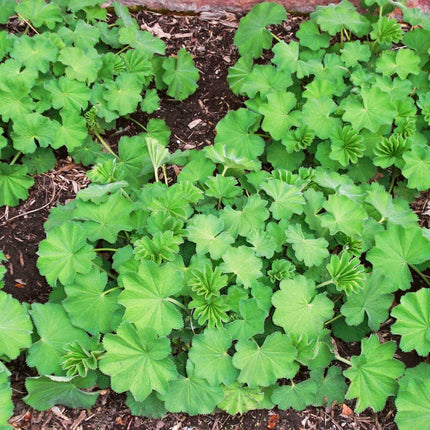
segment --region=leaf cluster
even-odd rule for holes
[[[71,202],[53,209],[45,226],[47,237],[40,243],[38,267],[53,289],[48,303],[25,307],[0,294],[1,317],[0,352],[7,362],[25,348],[27,363],[41,375],[27,380],[27,403],[41,410],[58,403],[89,408],[97,396],[97,389],[110,385],[116,392],[127,392],[127,403],[133,414],[160,417],[167,411],[200,414],[220,409],[235,414],[258,408],[302,409],[355,398],[357,413],[368,407],[382,411],[388,396],[396,396],[398,427],[409,428],[415,415],[424,424],[428,418],[428,363],[409,370],[395,357],[396,343],[380,341],[376,333],[390,316],[395,320],[390,331],[401,336],[400,348],[424,356],[430,352],[429,281],[422,272],[430,266],[429,232],[419,226],[407,200],[414,192],[428,187],[428,177],[422,169],[428,154],[428,53],[419,40],[430,31],[429,19],[404,11],[414,28],[404,35],[400,25],[389,17],[393,1],[365,0],[371,12],[361,16],[347,0],[317,9],[298,31],[299,42],[283,42],[267,28],[286,19],[282,6],[261,2],[240,22],[235,41],[242,56],[228,74],[232,90],[248,98],[243,108],[228,113],[218,125],[215,144],[199,151],[170,154],[166,147],[169,131],[161,121],[151,120],[146,130],[137,136],[120,138],[117,154],[104,154],[87,174],[93,183]],[[116,10],[124,25],[120,38],[135,49],[142,44],[141,35],[132,40],[128,14],[121,8]],[[361,343],[361,354],[342,358],[337,349],[337,341]],[[175,164],[179,173],[171,185],[166,178],[166,164]],[[418,291],[410,291],[413,271],[426,285]],[[7,370],[0,374],[0,393],[8,397]],[[258,58],[269,49],[273,50],[268,65]],[[403,294],[399,304],[394,304],[394,293]],[[86,117],[98,117],[93,105]],[[172,65],[170,60],[164,67],[169,77]],[[176,60],[182,71],[182,53]]]
[[[67,2],[54,0],[47,3],[43,0],[24,0],[20,3],[6,0],[1,2],[2,10],[1,22],[6,23],[11,15],[26,23],[25,32],[12,34],[3,29],[0,33],[0,128],[0,205],[14,206],[28,196],[28,190],[34,183],[31,175],[51,170],[55,164],[55,149],[64,148],[75,161],[88,165],[96,164],[106,151],[111,152],[104,136],[115,128],[119,118],[134,119],[129,116],[141,112],[152,113],[159,108],[159,93],[163,91],[176,100],[183,100],[195,91],[199,74],[189,53],[182,49],[174,56],[165,57],[165,43],[147,31],[142,31],[126,7],[117,2],[113,3],[115,15],[112,23],[108,23],[110,17],[99,1]],[[139,124],[144,130],[147,125]]]

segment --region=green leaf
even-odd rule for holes
[[[151,58],[155,54],[164,55],[165,51],[165,46],[164,42],[157,37],[153,36],[150,32],[146,31],[141,31],[136,28],[130,26],[128,27],[124,27],[119,30],[119,42],[124,45],[129,45],[139,51],[144,57]]]
[[[7,24],[9,20],[9,19],[15,12],[15,11],[17,4],[14,0],[2,0],[1,4],[2,8],[0,14],[0,23],[3,24]]]
[[[144,401],[140,402],[136,401],[131,393],[127,392],[126,404],[130,409],[131,414],[135,416],[142,416],[150,418],[163,418],[167,412],[165,408],[164,402],[159,399],[155,391],[153,391]]]
[[[195,66],[191,55],[183,48],[179,50],[176,58],[170,57],[163,61],[163,68],[165,71],[163,78],[164,82],[168,85],[167,94],[174,98],[177,100],[183,100],[195,92],[197,88],[197,82],[199,78],[199,72]]]
[[[293,84],[291,77],[286,73],[281,73],[274,67],[270,65],[261,65],[257,64],[253,66],[252,71],[248,74],[241,87],[241,93],[245,94],[248,98],[253,99],[258,95],[265,100],[271,93],[284,93],[288,87],[289,87]]]
[[[47,82],[44,86],[50,92],[52,99],[52,106],[57,109],[63,108],[67,111],[75,110],[79,111],[87,109],[88,103],[90,96],[90,88],[82,82],[68,78],[62,75],[59,79],[54,79]]]
[[[287,220],[291,218],[293,214],[301,214],[303,211],[303,205],[305,204],[305,200],[300,189],[293,185],[288,184],[279,179],[270,179],[260,185],[260,188],[268,194],[273,200],[273,201],[269,208],[274,218],[278,220],[286,219]]]
[[[339,4],[330,4],[327,6],[317,6],[315,10],[311,15],[311,19],[315,21],[320,26],[321,30],[328,32],[329,34],[333,36],[340,32],[345,28],[349,30],[359,37],[364,36],[370,29],[368,20],[363,16],[359,14],[353,4],[346,0],[342,0]]]
[[[363,137],[349,126],[335,129],[330,136],[331,144],[331,151],[329,155],[330,158],[337,161],[344,167],[351,163],[357,163],[358,159],[363,156],[366,148],[363,142]]]
[[[370,33],[370,37],[374,40],[380,44],[385,44],[390,45],[393,43],[397,43],[401,40],[403,36],[403,32],[400,23],[395,19],[391,19],[387,17],[381,16],[372,26],[372,30]]]
[[[222,383],[226,385],[232,384],[236,379],[239,372],[232,364],[232,358],[227,351],[232,346],[232,338],[226,329],[206,329],[203,333],[193,337],[192,346],[189,352],[189,359],[194,363],[195,367],[194,373],[196,377],[203,378],[207,380],[211,386],[216,386]]]
[[[356,326],[360,324],[365,320],[365,316],[367,316],[367,324],[372,331],[378,331],[380,324],[386,321],[388,316],[388,311],[393,302],[394,297],[392,296],[393,288],[391,281],[383,272],[376,270],[372,274],[366,276],[366,281],[363,288],[357,292],[348,296],[347,300],[341,308],[341,312],[346,318],[346,324]]]
[[[41,303],[33,303],[30,313],[40,338],[28,349],[27,364],[32,367],[36,367],[39,373],[43,375],[47,375],[52,373],[60,376],[65,374],[60,364],[60,358],[64,353],[64,346],[75,341],[79,342],[83,345],[86,345],[89,339],[87,334],[84,331],[73,326],[67,314],[61,305],[53,303],[39,304]]]
[[[64,144],[70,152],[83,145],[88,136],[88,133],[85,119],[81,116],[77,114],[75,110],[68,111],[70,110],[63,109],[60,113],[62,120],[61,125],[56,129],[55,138],[51,145],[56,150]]]
[[[257,195],[251,195],[251,196],[243,200],[244,203],[240,210],[235,210],[228,206],[223,209],[220,213],[220,219],[224,222],[225,230],[235,238],[239,234],[245,238],[252,230],[264,228],[264,222],[269,216],[269,212],[266,208],[266,201],[261,198]]]
[[[366,63],[370,59],[371,55],[371,51],[368,45],[362,44],[359,40],[351,42],[346,42],[341,50],[341,58],[347,67],[351,67],[356,66],[359,62]]]
[[[122,116],[131,113],[135,112],[138,104],[142,99],[141,93],[143,88],[139,79],[132,74],[123,72],[117,77],[115,81],[110,81],[105,84],[106,90],[103,96],[108,104],[110,109],[115,110]]]
[[[92,269],[92,261],[95,256],[91,246],[86,241],[84,228],[79,224],[72,222],[67,222],[49,231],[45,239],[39,245],[37,266],[41,274],[47,277],[49,285],[55,285],[57,279],[63,284],[72,283],[78,273],[86,274]]]
[[[54,3],[47,3],[43,0],[22,0],[16,7],[16,12],[24,19],[31,22],[34,27],[38,28],[46,25],[51,30],[53,30],[57,22],[62,22],[63,20],[59,7]]]
[[[82,408],[89,409],[94,405],[99,395],[99,392],[91,392],[80,390],[75,384],[75,379],[80,380],[76,378],[61,377],[48,375],[47,376],[31,377],[27,378],[25,384],[28,394],[23,400],[29,405],[37,410],[46,410],[56,405],[63,405],[70,408]]]
[[[233,357],[233,365],[241,371],[238,377],[239,382],[246,383],[250,386],[268,386],[275,383],[277,379],[295,376],[295,369],[292,373],[292,365],[297,353],[288,336],[284,335],[279,332],[275,332],[267,337],[261,347],[253,340],[249,340],[241,339],[236,345],[237,351]]]
[[[28,196],[28,190],[34,183],[34,179],[27,175],[27,168],[19,165],[11,165],[4,163],[0,163],[0,206],[6,205],[7,206],[14,206],[18,205],[20,199],[26,199]]]
[[[397,378],[402,375],[404,368],[404,364],[393,358],[397,345],[393,342],[387,342],[380,345],[377,335],[371,335],[370,337],[361,341],[361,355],[351,357],[351,366],[348,370],[344,371],[344,375],[351,381],[346,396],[347,399],[357,398],[356,408],[356,412],[362,412],[365,408],[370,407],[376,412],[383,409],[388,396],[396,395],[398,386]]]
[[[37,146],[36,141],[41,147],[46,147],[54,142],[55,130],[52,123],[48,118],[37,113],[28,113],[30,114],[25,114],[16,119],[13,123],[13,131],[11,134],[14,148],[21,151],[26,154],[34,152]]]
[[[283,41],[276,43],[272,50],[274,55],[272,62],[277,65],[279,70],[288,74],[296,73],[297,77],[300,79],[311,74],[313,70],[312,64],[299,59],[299,43],[295,41],[292,41],[287,44]]]
[[[367,218],[367,214],[364,208],[344,195],[332,194],[323,206],[326,212],[319,216],[320,218],[322,227],[329,229],[332,235],[340,231],[351,237],[362,234],[363,228],[363,221]]]
[[[241,108],[235,111],[229,111],[226,116],[220,120],[216,127],[217,133],[215,139],[215,144],[221,143],[225,144],[227,150],[233,149],[239,157],[245,157],[249,160],[254,160],[263,153],[265,145],[264,139],[254,133],[258,127],[259,119],[258,115],[245,108]]]
[[[298,383],[293,383],[290,385],[284,385],[274,390],[271,400],[281,409],[285,410],[292,408],[299,411],[304,409],[313,403],[315,398],[315,394],[318,389],[316,382],[312,379],[308,379]]]
[[[312,380],[316,382],[318,388],[316,392],[315,401],[312,403],[316,406],[330,405],[334,402],[341,404],[344,400],[345,394],[347,390],[347,385],[343,376],[340,368],[335,366],[331,366],[326,371],[322,368],[311,371],[310,375]]]
[[[369,88],[363,88],[361,91],[361,96],[348,96],[343,104],[345,111],[342,118],[343,120],[351,123],[353,128],[358,131],[364,128],[376,133],[381,126],[386,125],[391,125],[393,120],[397,113],[397,109],[391,100],[390,94],[382,91],[377,86]]]
[[[10,295],[0,290],[0,357],[5,357],[9,360],[17,358],[22,348],[28,348],[31,344],[32,323],[24,307],[15,299]]]
[[[426,356],[430,351],[430,289],[423,288],[417,291],[405,294],[400,300],[400,304],[391,311],[391,316],[395,317],[396,321],[391,328],[392,333],[401,335],[400,344],[400,348],[404,351],[416,350],[420,356]]]
[[[209,253],[214,260],[219,260],[226,250],[234,240],[230,233],[224,231],[224,224],[223,220],[218,218],[214,215],[202,215],[198,214],[193,216],[190,220],[187,227],[188,235],[188,239],[196,244],[196,252],[201,255]]]
[[[118,296],[120,291],[118,289],[111,291],[105,289],[107,282],[107,278],[106,274],[94,269],[84,275],[78,274],[73,282],[65,287],[67,297],[63,302],[63,306],[69,315],[72,322],[75,326],[83,329],[93,335],[109,332],[116,327],[122,312],[120,307],[117,302]]]
[[[47,73],[51,64],[56,61],[58,53],[58,49],[53,42],[52,42],[44,35],[36,35],[32,37],[25,36],[15,39],[13,48],[10,55],[22,65],[30,69],[34,69],[43,73]]]
[[[146,90],[145,95],[140,105],[141,110],[146,113],[150,114],[159,109],[160,103],[160,99],[159,97],[156,89],[148,89],[150,90]]]
[[[228,72],[227,81],[229,84],[230,88],[234,94],[239,95],[242,91],[242,87],[247,77],[251,71],[253,67],[253,62],[251,57],[247,56],[244,56],[239,58],[237,62],[231,67],[229,67]]]
[[[88,239],[95,242],[100,239],[104,239],[111,243],[116,243],[118,232],[132,230],[132,226],[130,216],[133,206],[131,202],[124,197],[120,191],[118,191],[112,195],[105,202],[96,204],[91,202],[84,202],[78,199],[73,218],[85,221],[83,225]]]
[[[241,339],[248,339],[257,334],[260,334],[264,332],[264,323],[267,316],[268,312],[260,308],[259,307],[256,298],[244,299],[239,301],[239,313],[241,318],[234,321],[226,325],[227,330],[234,340]]]
[[[426,363],[421,363],[413,368],[406,369],[404,376],[399,380],[399,391],[395,403],[397,410],[395,420],[400,430],[407,430],[411,428],[425,428],[428,424],[430,417],[430,365]]]
[[[296,103],[296,98],[293,93],[285,92],[275,92],[267,95],[268,102],[260,106],[259,112],[265,116],[262,123],[262,129],[270,133],[273,138],[278,140],[282,139],[291,126],[297,126],[298,124],[297,118],[294,114],[294,111],[291,115],[290,112],[294,107]]]
[[[418,75],[420,71],[419,65],[420,61],[420,57],[415,54],[412,50],[406,48],[395,51],[397,52],[388,51],[383,51],[376,63],[376,71],[388,76],[392,76],[396,73],[402,80],[405,80],[409,74],[413,74]]]
[[[367,253],[367,260],[370,261],[375,269],[380,269],[386,273],[397,287],[403,290],[407,290],[410,286],[412,278],[408,265],[413,265],[422,263],[430,259],[430,241],[423,236],[423,231],[417,226],[413,226],[406,228],[400,225],[392,225],[388,230],[377,233],[375,237],[375,247]]]
[[[88,84],[96,81],[98,73],[102,65],[102,59],[95,49],[91,48],[86,50],[78,47],[66,47],[61,50],[58,58],[60,62],[67,66],[65,72],[68,79],[89,83]]]
[[[317,25],[314,21],[310,20],[304,22],[300,24],[300,28],[296,33],[296,35],[299,39],[301,45],[310,49],[314,51],[317,51],[322,48],[328,48],[330,43],[331,38],[329,34],[325,33],[320,33]]]
[[[353,257],[349,252],[344,252],[339,256],[333,253],[329,263],[326,267],[337,290],[344,293],[348,296],[353,293],[356,293],[362,289],[364,285],[365,279],[364,267],[360,264],[360,260],[356,257]]]
[[[430,186],[430,180],[429,175],[426,174],[430,166],[430,149],[426,146],[413,145],[410,151],[404,153],[403,158],[405,162],[404,166],[402,169],[402,173],[408,180],[408,187],[418,189],[416,190],[422,191],[427,190]]]
[[[222,257],[223,263],[219,266],[224,273],[232,273],[236,275],[237,283],[245,288],[249,288],[263,275],[261,271],[262,267],[262,261],[257,257],[252,249],[246,246],[240,246],[236,248],[230,247],[223,253]]]
[[[205,182],[205,186],[207,187],[205,194],[210,197],[213,197],[224,204],[233,204],[235,197],[242,193],[241,188],[237,186],[237,182],[236,178],[223,176],[218,174],[218,175],[209,177]]]
[[[115,334],[106,334],[103,340],[103,344],[107,351],[99,363],[100,370],[111,377],[112,388],[119,393],[129,390],[137,401],[142,401],[149,396],[152,390],[164,394],[168,388],[168,382],[177,376],[176,368],[170,358],[170,343],[168,338],[158,336],[154,329],[148,327],[137,329],[130,322],[125,322],[120,325]]]
[[[119,303],[123,305],[126,309],[124,320],[133,322],[139,330],[147,327],[152,328],[161,336],[169,334],[172,329],[181,329],[183,325],[182,317],[180,312],[175,305],[169,299],[173,295],[182,289],[182,281],[183,275],[174,264],[166,264],[159,266],[152,261],[144,260],[139,263],[138,273],[130,272],[125,273],[122,279],[125,288],[119,297]]]
[[[258,387],[250,387],[236,382],[226,387],[223,387],[224,391],[224,400],[217,406],[231,415],[242,414],[250,410],[257,409],[264,398],[264,392]]]
[[[328,249],[328,242],[323,238],[316,238],[312,235],[303,233],[301,224],[290,224],[286,232],[287,241],[292,244],[296,256],[299,260],[304,262],[306,266],[310,267],[313,266],[319,266],[329,254]]]
[[[14,405],[12,401],[12,390],[9,379],[10,373],[4,364],[0,361],[0,428],[5,429],[5,430],[11,428],[6,423],[13,413]]]
[[[37,148],[35,152],[30,154],[25,155],[22,159],[22,163],[28,170],[30,174],[39,174],[44,173],[50,170],[54,169],[57,160],[53,151],[49,148]]]
[[[188,360],[187,367],[188,377],[175,380],[169,383],[169,388],[165,396],[165,401],[166,409],[171,412],[185,412],[190,415],[205,414],[212,412],[217,404],[223,400],[224,396],[224,392],[220,386],[214,387],[209,385],[205,379],[199,378],[192,374],[192,364]]]
[[[284,7],[275,3],[263,2],[253,7],[251,11],[240,21],[239,26],[234,38],[234,42],[242,56],[250,55],[254,58],[260,57],[264,49],[270,48],[272,43],[272,34],[265,27],[272,24],[279,24],[286,19],[286,13]]]
[[[153,261],[159,265],[162,261],[172,261],[179,252],[179,245],[183,242],[182,238],[174,235],[172,231],[168,230],[163,232],[159,231],[154,233],[152,237],[144,236],[134,242],[134,253],[137,259],[144,259]]]
[[[331,117],[331,115],[337,108],[336,103],[326,96],[322,96],[318,99],[313,99],[315,98],[308,99],[303,108],[303,122],[321,139],[326,139],[330,137],[333,129],[340,127],[342,123],[339,118]]]
[[[272,303],[275,307],[275,311],[273,315],[273,322],[277,325],[282,327],[286,332],[298,335],[302,334],[315,337],[321,332],[324,326],[324,322],[330,319],[333,315],[333,302],[327,297],[326,293],[316,294],[316,288],[314,282],[301,275],[299,275],[292,279],[282,280],[280,284],[280,290],[274,293],[272,297]]]

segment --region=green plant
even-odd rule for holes
[[[424,424],[428,416],[428,363],[409,370],[395,357],[396,343],[381,341],[375,333],[390,315],[396,319],[391,332],[401,335],[400,348],[423,355],[429,353],[428,278],[423,272],[430,266],[429,232],[417,225],[417,218],[408,205],[408,198],[429,187],[428,178],[420,169],[428,159],[428,43],[424,48],[421,40],[430,40],[430,20],[390,0],[365,0],[372,13],[361,15],[345,0],[338,5],[318,8],[297,32],[300,42],[285,43],[266,28],[285,19],[285,10],[277,4],[260,3],[241,21],[235,41],[242,56],[227,77],[234,92],[248,97],[245,108],[229,112],[218,125],[214,147],[172,155],[166,149],[169,130],[154,119],[140,135],[120,138],[117,154],[104,154],[88,174],[93,183],[68,204],[53,209],[45,226],[47,237],[40,245],[38,267],[53,288],[48,304],[30,306],[35,341],[27,351],[27,364],[36,367],[41,376],[27,380],[27,403],[41,410],[60,402],[74,407],[91,405],[98,394],[82,388],[110,385],[118,392],[127,392],[127,403],[135,414],[162,416],[167,410],[195,414],[221,409],[233,414],[256,408],[320,406],[355,398],[357,413],[368,407],[381,411],[388,396],[396,396],[398,427],[407,429],[415,413]],[[336,346],[338,341],[361,342],[361,354],[349,358],[340,355]],[[406,294],[392,311],[394,293],[409,290],[414,272],[426,287]],[[389,15],[397,5],[414,27],[406,34]],[[163,181],[168,163],[184,166],[172,186]],[[274,53],[271,63],[254,62],[266,48]]]
[[[177,100],[183,100],[195,91],[199,74],[189,53],[181,49],[176,56],[165,57],[165,43],[145,31],[141,30],[126,8],[118,2],[112,3],[117,19],[108,25],[107,9],[101,8],[99,0],[80,2],[51,1],[47,4],[42,0],[25,0],[17,3],[3,0],[1,22],[5,24],[14,13],[27,25],[23,33],[12,34],[4,30],[0,31],[2,63],[0,67],[0,110],[2,133],[0,140],[0,205],[14,206],[27,197],[29,189],[33,184],[32,174],[45,172],[55,166],[54,150],[64,146],[76,161],[90,166],[103,156],[102,150],[113,153],[103,135],[115,127],[118,118],[125,117],[134,122],[132,115],[139,111],[153,113],[159,106],[158,90],[166,90],[167,94]]]

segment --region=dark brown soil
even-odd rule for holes
[[[393,405],[389,402],[385,410],[377,414],[369,412],[357,415],[352,412],[353,403],[329,406],[325,408],[309,408],[301,412],[272,410],[252,411],[240,416],[229,416],[223,413],[192,417],[182,414],[168,414],[163,420],[153,420],[142,417],[133,417],[125,404],[125,397],[108,390],[103,391],[92,410],[72,410],[59,406],[44,412],[34,411],[21,400],[25,393],[24,379],[32,374],[32,370],[26,367],[24,359],[20,357],[11,364],[15,409],[15,413],[10,422],[14,428],[38,430],[57,429],[84,430],[88,429],[215,430],[228,430],[273,429],[277,430],[300,429],[330,430],[335,429],[374,429],[395,430]],[[179,103],[165,96],[160,107],[151,117],[164,119],[172,131],[170,146],[172,150],[198,148],[213,143],[216,123],[231,109],[238,109],[244,101],[233,95],[229,89],[226,79],[228,67],[234,64],[238,56],[232,41],[239,17],[232,14],[216,14],[204,13],[199,16],[164,15],[141,10],[136,16],[142,27],[154,33],[166,42],[168,53],[176,53],[182,46],[192,53],[201,76],[197,92],[188,99]],[[16,208],[0,208],[0,249],[4,251],[8,259],[4,290],[22,302],[46,302],[50,289],[43,277],[39,275],[36,265],[38,244],[44,237],[43,225],[49,213],[49,209],[74,197],[77,191],[87,185],[85,169],[60,154],[57,166],[53,171],[36,177],[28,199]],[[287,40],[292,38],[303,17],[290,16],[288,21],[281,27],[277,28],[277,34]],[[120,123],[121,129],[106,138],[114,147],[120,135],[133,135],[141,131],[132,121]],[[428,215],[423,215],[428,209],[428,197],[424,195],[413,207],[428,227]],[[149,117],[144,114],[135,114],[133,118],[145,124]],[[416,357],[406,354],[402,359],[415,361]],[[344,353],[347,357],[355,352],[351,348]]]

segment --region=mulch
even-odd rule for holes
[[[221,413],[192,417],[182,414],[169,414],[161,420],[133,417],[125,404],[125,396],[103,389],[95,406],[89,410],[73,410],[60,406],[41,412],[33,410],[21,400],[26,394],[24,383],[26,376],[34,376],[34,371],[26,366],[24,358],[20,357],[10,364],[15,410],[10,423],[14,428],[38,430],[47,429],[87,430],[91,429],[152,430],[228,430],[273,429],[277,430],[300,429],[328,430],[355,429],[372,430],[376,429],[393,430],[397,428],[394,422],[395,409],[390,400],[382,412],[375,414],[370,411],[355,415],[352,410],[354,403],[328,405],[324,408],[308,408],[303,411],[257,410],[236,417]],[[151,32],[166,42],[168,54],[175,53],[184,46],[192,54],[200,74],[199,88],[194,95],[181,103],[163,96],[160,109],[150,116],[140,113],[132,115],[135,120],[145,123],[150,118],[163,118],[172,131],[170,150],[200,148],[213,143],[216,123],[229,111],[243,106],[243,99],[234,95],[229,88],[226,80],[228,69],[238,59],[238,53],[233,44],[233,38],[240,16],[229,13],[202,13],[198,15],[185,15],[163,14],[142,10],[135,13],[141,28]],[[31,188],[29,198],[16,208],[0,208],[0,247],[8,257],[7,271],[4,290],[22,302],[46,302],[51,289],[36,268],[38,243],[44,239],[43,223],[47,220],[50,209],[73,198],[79,189],[86,187],[88,183],[83,166],[77,165],[64,153],[59,150],[55,170],[35,177],[35,185]],[[117,128],[106,140],[114,147],[121,135],[132,136],[142,131],[131,121],[120,120]],[[294,39],[294,35],[304,17],[290,15],[287,21],[275,30],[286,41]],[[423,225],[428,226],[429,214],[428,195],[424,195],[414,203],[414,209],[422,219]]]

